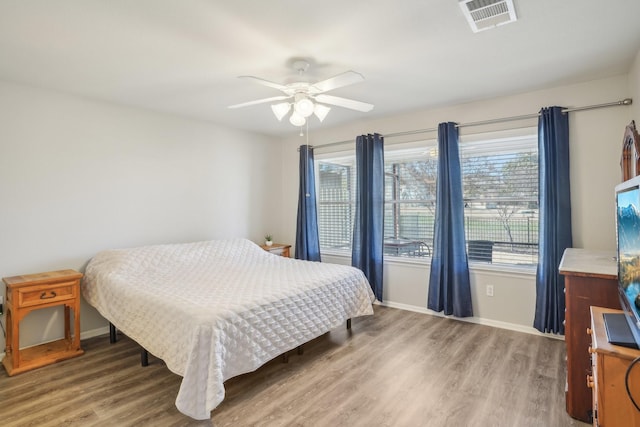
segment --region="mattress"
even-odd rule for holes
[[[153,355],[162,359],[171,371],[183,377],[176,401],[177,409],[194,419],[210,419],[210,413],[224,398],[224,381],[232,377],[255,370],[268,361],[343,324],[349,318],[373,314],[372,303],[375,298],[363,273],[358,269],[347,266],[290,259],[268,253],[250,241],[242,239],[230,239],[181,244],[160,245],[103,251],[94,256],[87,266],[82,283],[82,292],[85,299],[122,332],[137,342]]]

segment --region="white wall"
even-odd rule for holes
[[[281,143],[265,137],[221,127],[208,123],[83,99],[78,97],[0,82],[0,273],[2,277],[67,268],[82,270],[93,255],[103,249],[161,243],[197,241],[215,238],[245,237],[262,242],[265,232],[280,236],[279,221],[280,196],[282,187],[280,169]],[[31,345],[62,337],[61,309],[40,310],[29,314],[21,325],[21,345]],[[81,314],[83,336],[106,328],[107,323],[92,308],[83,302]],[[0,338],[0,350],[4,348],[4,338]]]
[[[630,96],[632,96],[635,101],[630,109],[630,120],[635,120],[636,123],[636,127],[640,128],[640,49],[636,56],[629,73],[628,80],[629,87],[630,91]]]
[[[631,113],[629,106],[570,113],[570,140],[572,212],[574,247],[615,250],[613,188],[620,179],[620,159],[622,135]],[[317,145],[346,140],[354,140],[357,134],[377,132],[384,134],[437,127],[438,122],[449,121],[464,123],[536,113],[543,107],[556,105],[574,107],[611,102],[631,96],[627,75],[612,78],[543,90],[489,100],[427,110],[390,118],[365,120],[346,126],[316,132],[309,135],[309,144]],[[535,277],[533,273],[523,274],[506,271],[498,272],[486,269],[472,268],[471,275],[472,295],[475,317],[472,321],[517,329],[531,332],[535,307]],[[428,283],[428,265],[407,264],[396,262],[385,262],[385,304],[426,312],[426,299]],[[282,225],[290,242],[295,240],[295,221],[297,198],[297,181],[283,178],[284,192]],[[286,140],[283,155],[284,175],[295,175],[297,168],[297,147],[305,141],[297,136]],[[509,122],[489,126],[461,128],[462,135],[523,126],[536,126],[536,119],[527,121]],[[349,264],[350,260],[326,256],[322,260]],[[484,290],[487,284],[493,284],[495,297],[487,297]],[[331,149],[319,149],[320,154]]]

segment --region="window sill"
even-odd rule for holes
[[[491,264],[479,262],[470,262],[469,264],[470,270],[477,271],[498,272],[503,273],[532,276],[535,277],[537,270],[537,266],[525,266],[502,264]]]
[[[537,270],[537,266],[524,266],[501,264],[492,264],[481,262],[476,262],[470,261],[469,265],[470,271],[478,271],[495,272],[531,276],[535,277]],[[414,258],[404,257],[386,256],[384,260],[384,264],[399,265],[424,266],[429,268],[431,261],[431,257],[419,257]],[[328,251],[320,253],[324,257],[325,256],[351,260],[351,254],[340,251]]]

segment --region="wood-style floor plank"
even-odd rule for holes
[[[139,362],[139,347],[125,336],[113,345],[106,336],[83,340],[84,356],[10,377],[0,371],[0,426],[298,426],[545,426],[588,426],[569,417],[565,410],[565,346],[563,341],[389,308],[376,306],[374,316],[354,319],[352,330],[339,328],[306,344],[302,356],[292,351],[286,365],[278,357],[254,372],[230,379],[225,384],[226,398],[207,421],[195,421],[177,411],[174,402],[182,379],[168,370],[161,360],[150,356],[150,366],[142,368]]]

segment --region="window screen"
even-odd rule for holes
[[[538,168],[537,135],[531,135],[523,137],[460,143],[460,153],[463,182],[465,229],[469,261],[496,264],[537,265],[538,247]]]
[[[321,251],[340,251],[351,252],[353,225],[355,210],[355,192],[356,188],[355,163],[355,156],[316,161],[318,170],[318,202],[317,200],[319,234]]]
[[[385,195],[384,250],[385,256],[415,257],[426,257],[431,255],[435,212],[435,204],[437,165],[437,153],[433,141],[418,149],[388,149],[385,153]]]

